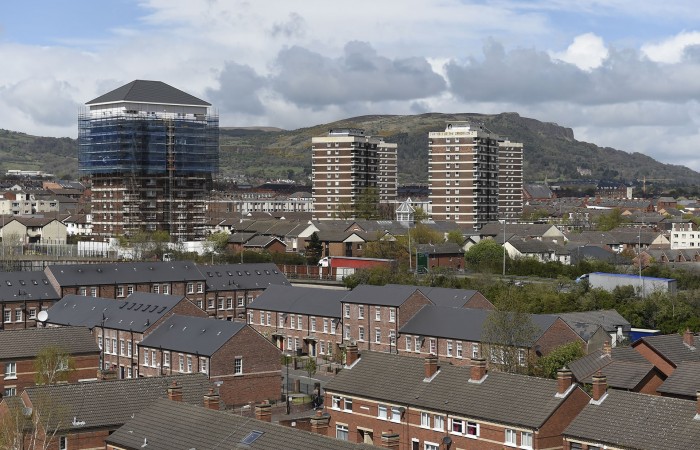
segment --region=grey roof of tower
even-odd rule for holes
[[[121,102],[146,103],[166,104],[171,105],[206,106],[211,106],[211,104],[160,81],[140,80],[135,80],[129,83],[100,96],[86,103],[86,105],[90,105]]]

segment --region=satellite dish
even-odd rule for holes
[[[42,310],[38,313],[37,317],[38,321],[42,322],[42,323],[47,321],[48,317],[48,315],[47,311],[43,310]]]

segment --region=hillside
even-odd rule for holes
[[[493,132],[524,144],[524,174],[526,181],[569,179],[581,178],[576,168],[590,169],[593,174],[585,177],[632,181],[645,177],[670,179],[669,186],[692,185],[700,184],[700,174],[682,166],[660,163],[640,153],[629,153],[576,140],[571,129],[522,117],[515,113],[504,113],[495,115],[430,113],[410,116],[386,115],[362,116],[295,130],[282,130],[272,127],[221,128],[221,175],[256,182],[280,178],[291,178],[301,181],[307,180],[311,172],[310,137],[324,135],[330,128],[351,127],[364,128],[368,134],[383,136],[387,141],[399,143],[399,178],[401,183],[427,183],[427,162],[428,132],[444,130],[445,122],[451,120],[469,120],[482,123]],[[0,130],[0,170],[15,169],[42,170],[61,175],[77,176],[77,152],[75,140],[64,138],[47,138]]]

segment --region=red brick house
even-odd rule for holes
[[[200,372],[206,374],[211,382],[218,386],[220,398],[227,405],[231,406],[279,398],[280,392],[281,366],[280,351],[271,342],[245,323],[173,315],[166,320],[139,343],[139,375],[149,377],[167,374]]]
[[[99,366],[99,349],[88,329],[81,327],[71,328],[34,328],[4,332],[0,332],[0,366],[3,370],[0,374],[0,393],[4,398],[18,395],[26,388],[35,385],[35,365],[36,356],[45,348],[51,346],[57,346],[71,356],[75,363],[74,370],[70,373],[68,381],[73,382],[96,379]]]
[[[170,397],[190,404],[201,405],[206,402],[210,386],[205,376],[200,374],[166,377],[130,379],[99,382],[37,386],[28,388],[9,402],[4,399],[0,404],[0,418],[25,419],[24,440],[25,448],[46,448],[50,450],[83,450],[104,448],[106,438],[113,432],[141,411],[154,403],[157,399]],[[31,412],[31,417],[24,417],[23,412]],[[32,447],[33,435],[35,439]]]
[[[429,271],[438,270],[461,270],[464,266],[464,249],[459,245],[451,241],[446,243],[417,245],[416,250],[417,254],[425,254],[427,261],[427,268]]]
[[[612,348],[607,341],[601,350],[596,350],[583,357],[568,364],[577,382],[588,384],[592,384],[593,377],[599,372],[606,376],[608,385],[610,388],[650,394],[656,394],[657,389],[663,381],[663,374],[640,354],[630,347],[618,347]]]
[[[123,299],[114,300],[97,297],[87,297],[76,295],[68,295],[48,310],[47,326],[84,326],[90,329],[100,350],[100,366],[104,376],[122,379],[139,376],[139,356],[137,344],[173,314],[207,318],[207,314],[183,296],[136,292]]]
[[[663,375],[664,379],[673,374],[677,367],[684,362],[696,362],[700,361],[700,355],[696,349],[700,347],[700,338],[687,329],[682,336],[677,334],[648,336],[639,339],[632,344],[632,347],[659,370]]]
[[[607,389],[607,381],[605,375],[599,374],[593,377],[593,397],[585,407],[564,431],[564,450],[634,449],[639,450],[662,450],[695,449],[700,441],[700,428],[698,418],[700,407],[698,400],[685,400],[611,389]]]
[[[338,346],[341,342],[340,326],[341,318],[341,299],[347,295],[347,291],[287,286],[271,286],[248,306],[248,324],[271,341],[283,352],[294,354],[306,354],[310,356],[332,356],[338,354]]]
[[[494,344],[499,346],[510,344],[487,341],[488,337],[484,333],[485,325],[494,312],[490,310],[424,305],[399,329],[400,337],[397,349],[399,353],[409,356],[424,357],[428,355],[435,355],[442,361],[457,365],[471,365],[473,361],[489,357],[489,364],[500,364],[494,352],[489,352],[489,347]],[[533,336],[529,340],[518,345],[518,363],[522,366],[524,371],[533,360],[547,353],[558,346],[572,342],[584,343],[583,339],[562,319],[554,315],[533,315],[528,315],[533,325]]]
[[[11,330],[31,328],[36,326],[36,320],[39,312],[48,308],[61,298],[54,286],[50,284],[48,280],[42,272],[19,271],[15,272],[0,272],[0,309],[2,309],[2,319],[0,323],[0,330]]]
[[[528,449],[561,448],[563,430],[588,402],[589,396],[572,382],[570,371],[561,371],[557,381],[507,373],[486,371],[485,361],[479,360],[470,368],[441,364],[432,356],[422,359],[377,352],[364,352],[358,355],[353,345],[347,351],[347,366],[326,386],[325,409],[330,415],[329,434],[341,439],[378,445],[383,434],[390,433],[396,436],[395,448],[399,450],[419,450],[465,449],[470,448],[499,450],[510,447]]]
[[[199,266],[206,280],[206,304],[200,300],[196,300],[197,304],[211,316],[227,320],[245,320],[247,306],[270,286],[289,286],[289,281],[276,265],[271,263],[252,263],[250,264],[227,264]]]

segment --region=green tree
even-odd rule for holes
[[[483,326],[482,339],[487,345],[485,349],[486,357],[492,365],[502,371],[512,373],[525,373],[529,371],[527,353],[539,331],[538,327],[533,323],[530,315],[522,311],[504,311],[496,310],[489,315]]]
[[[461,246],[464,242],[465,240],[461,230],[457,229],[456,229],[449,232],[448,231],[447,238],[447,242],[450,242],[455,243]]]
[[[566,366],[569,366],[572,361],[575,361],[585,356],[585,352],[580,342],[571,342],[555,348],[549,353],[538,360],[535,368],[535,372],[538,376],[556,379],[558,370]]]
[[[310,378],[316,373],[317,369],[317,364],[315,358],[311,357],[309,357],[305,360],[304,365],[304,369],[307,373],[309,378]]]
[[[607,213],[600,215],[598,219],[596,228],[600,231],[609,231],[618,227],[624,223],[629,222],[629,219],[622,215],[622,211],[618,208],[615,208]]]
[[[35,383],[38,385],[50,385],[68,381],[71,375],[75,370],[75,360],[68,352],[61,347],[56,345],[50,345],[43,348],[38,352],[33,365],[35,373]]]
[[[368,187],[363,189],[359,194],[355,206],[355,217],[360,219],[375,220],[379,218],[379,211],[378,207],[379,203],[379,194],[376,188]]]
[[[312,265],[316,265],[321,257],[323,250],[323,245],[315,231],[309,238],[306,247],[305,253],[308,264]]]
[[[465,254],[465,260],[467,265],[472,269],[478,271],[495,273],[500,272],[502,265],[504,255],[504,251],[502,246],[492,239],[484,239],[470,248]]]

